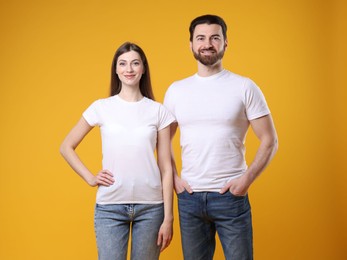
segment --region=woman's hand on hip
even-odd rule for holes
[[[104,170],[99,171],[92,179],[89,183],[89,185],[93,187],[98,186],[108,186],[106,187],[113,185],[115,181],[113,177],[113,174],[108,170],[104,169]]]

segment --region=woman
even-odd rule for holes
[[[159,103],[155,102],[152,90],[148,62],[142,49],[134,43],[125,42],[116,52],[112,63],[111,76],[111,96],[94,102],[85,110],[82,117],[66,137],[61,146],[60,150],[62,155],[72,168],[78,174],[92,187],[98,186],[95,213],[95,228],[99,259],[103,260],[126,259],[129,235],[131,232],[131,259],[151,260],[159,258],[159,254],[170,244],[172,237],[172,227],[173,221],[172,202],[173,180],[170,153],[170,125],[174,120],[173,116]],[[87,134],[95,125],[100,127],[102,139],[103,167],[96,175],[92,174],[78,156],[75,149]],[[156,148],[157,160],[154,154]]]

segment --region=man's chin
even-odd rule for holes
[[[197,59],[199,62],[206,66],[211,66],[215,65],[218,61],[219,60],[213,59]]]

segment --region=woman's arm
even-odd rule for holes
[[[62,143],[60,147],[60,152],[64,158],[74,171],[86,181],[89,185],[93,187],[98,185],[102,185],[107,186],[112,185],[114,181],[112,173],[107,170],[101,170],[96,176],[90,172],[80,159],[75,150],[80,143],[93,127],[90,126],[83,117],[78,121],[78,122],[72,129],[68,134]]]
[[[158,132],[157,152],[158,160],[158,164],[161,174],[163,191],[164,209],[164,220],[160,229],[158,239],[158,245],[161,245],[161,252],[170,244],[172,238],[173,232],[173,178],[171,162],[170,143],[170,126],[166,127]]]

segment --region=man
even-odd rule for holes
[[[215,248],[215,233],[218,233],[226,259],[253,259],[253,244],[251,210],[247,194],[251,185],[269,163],[277,150],[277,135],[270,112],[265,99],[261,91],[253,81],[248,78],[237,75],[223,68],[222,59],[227,46],[227,27],[223,19],[214,15],[204,15],[194,19],[190,25],[190,45],[197,63],[198,70],[195,75],[173,83],[169,88],[165,96],[164,105],[174,114],[176,121],[171,128],[172,138],[179,126],[181,136],[180,143],[182,151],[182,165],[181,178],[179,177],[173,160],[175,174],[174,182],[178,200],[182,245],[185,260],[204,260],[213,259]],[[249,124],[260,141],[258,149],[254,159],[248,167],[245,161],[245,152],[244,141]]]

